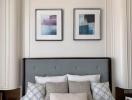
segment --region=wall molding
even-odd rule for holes
[[[14,89],[19,87],[19,68],[20,52],[20,48],[18,47],[22,47],[20,45],[20,14],[20,0],[2,0],[4,6],[2,6],[2,7],[4,14],[2,14],[3,19],[4,18],[2,22],[3,28],[2,32],[1,33],[3,39],[1,41],[5,47],[3,48],[0,46],[2,50],[4,49],[4,52],[1,53],[5,54],[5,57],[3,61],[4,62],[3,66],[0,66],[3,70],[2,75],[0,75],[1,78],[2,76],[2,86],[0,86],[0,90],[7,90]],[[3,59],[2,56],[1,58]]]
[[[4,75],[5,73],[5,85],[4,89],[7,89],[8,87],[8,81],[9,71],[8,66],[10,65],[10,61],[9,63],[10,59],[9,57],[10,53],[9,50],[10,52],[10,37],[9,39],[10,35],[10,28],[11,30],[10,26],[11,28],[10,23],[10,12],[11,14],[10,9],[10,0],[5,0],[5,14],[6,12],[5,17],[5,66],[2,66],[6,68]]]
[[[23,0],[22,5],[22,9],[23,7],[22,11],[23,19],[22,18],[23,22],[23,25],[22,23],[23,26],[22,25],[23,34],[23,57],[28,57],[26,58],[30,57],[30,5],[31,1],[29,0]]]
[[[116,86],[118,86],[126,88],[130,88],[130,85],[132,85],[132,77],[131,79],[132,73],[132,69],[131,65],[132,55],[131,50],[132,52],[132,44],[131,46],[132,40],[132,36],[130,31],[130,28],[129,31],[128,33],[127,30],[128,30],[127,27],[129,26],[129,28],[132,27],[130,25],[132,25],[131,23],[128,24],[128,22],[131,22],[126,20],[127,18],[126,19],[127,14],[127,10],[126,10],[128,6],[129,8],[129,13],[131,12],[130,9],[131,5],[130,1],[132,2],[131,0],[107,0],[107,32],[108,36],[107,37],[107,56],[112,57],[112,64],[114,77],[113,79],[114,83],[112,83]],[[130,19],[132,16],[128,19],[130,20]],[[128,2],[129,6],[127,4]]]
[[[5,30],[6,23],[5,25],[6,19],[5,17],[6,13],[6,1],[4,0],[3,1],[1,0],[0,3],[0,12],[2,16],[0,16],[0,23],[1,21],[0,26],[0,39],[1,37],[0,42],[0,48],[1,46],[0,53],[0,69],[1,67],[0,74],[0,81],[1,85],[0,83],[0,89],[4,89],[5,86],[6,88],[6,80],[5,82],[6,78],[6,74],[5,76],[6,68],[7,67],[4,67],[6,63],[5,62],[6,57],[4,56],[6,55],[5,48],[6,48],[5,45],[6,37],[5,36],[7,35],[1,33],[6,33],[6,28]]]
[[[112,40],[111,42],[112,38],[112,30],[111,32],[112,28],[111,30],[112,26],[112,15],[111,17],[112,11],[112,0],[106,0],[106,55],[107,57],[111,57],[112,53]]]
[[[129,85],[128,83],[128,88],[132,88],[132,76],[131,78],[132,74],[132,19],[131,21],[132,13],[132,6],[131,8],[132,4],[132,1],[131,0],[127,0],[126,7],[127,7],[126,11],[127,9],[126,13],[127,11],[127,30],[128,38],[127,36],[128,40],[127,38],[127,43],[128,49],[127,50],[128,54],[127,52],[128,60],[128,68],[127,66],[128,70],[128,81]]]

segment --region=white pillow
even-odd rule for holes
[[[35,79],[36,83],[43,84],[47,83],[48,82],[67,82],[67,76],[65,75],[63,76],[46,76],[48,77],[35,76]]]
[[[103,83],[91,83],[91,86],[93,97],[94,100],[115,100],[113,97],[109,88],[109,83],[107,82]]]
[[[100,82],[100,75],[82,75],[84,76],[77,75],[73,75],[67,74],[68,80],[69,81],[83,82],[84,81],[96,82]]]
[[[130,97],[125,97],[125,100],[132,100],[132,98]]]
[[[50,96],[50,100],[87,100],[87,94],[85,93],[51,93]]]

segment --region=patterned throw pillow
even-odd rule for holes
[[[36,84],[35,84],[28,82],[27,92],[25,96],[20,99],[23,100],[44,100],[45,92],[45,86],[44,85]]]
[[[96,100],[115,100],[113,97],[109,88],[109,83],[107,82],[103,83],[91,83],[91,86],[93,95],[93,99]]]

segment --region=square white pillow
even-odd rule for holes
[[[73,75],[67,74],[68,80],[69,81],[83,82],[84,81],[96,82],[100,82],[100,75],[81,75],[83,76],[79,75]]]
[[[46,76],[48,77],[35,76],[35,79],[36,83],[43,84],[47,83],[48,82],[67,82],[67,76],[65,75],[63,76]]]
[[[87,100],[87,94],[85,93],[51,93],[50,96],[50,100]]]
[[[109,83],[107,82],[103,83],[91,83],[91,87],[93,95],[93,99],[96,100],[115,100],[111,93],[111,92],[109,88]]]

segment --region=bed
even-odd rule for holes
[[[106,82],[108,81],[110,85],[110,89],[112,89],[111,66],[111,59],[109,58],[104,57],[100,58],[79,58],[75,57],[77,58],[24,58],[23,61],[23,83],[22,92],[24,96],[26,90],[27,82],[35,82],[34,76],[53,76],[69,74],[85,75],[89,75],[100,74],[101,76],[101,82]]]

